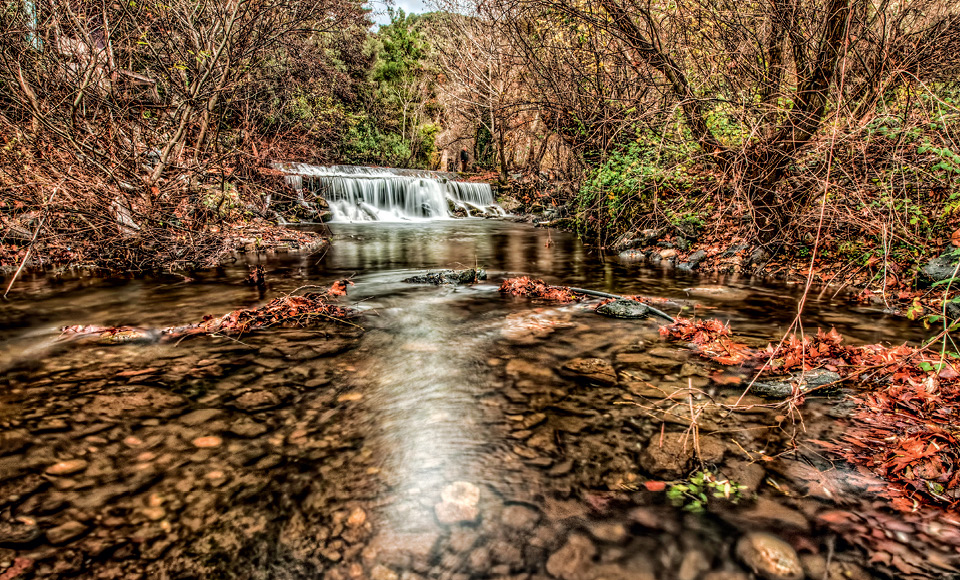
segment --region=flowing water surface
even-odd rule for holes
[[[713,367],[684,346],[661,339],[657,320],[617,320],[597,316],[591,306],[545,304],[500,295],[496,286],[508,275],[530,275],[565,285],[667,298],[666,310],[696,307],[698,315],[727,319],[738,334],[759,344],[777,337],[794,318],[799,287],[753,284],[748,278],[703,279],[601,257],[567,234],[489,219],[414,223],[335,224],[333,246],[323,255],[280,255],[240,262],[190,280],[54,281],[41,277],[18,281],[16,300],[0,305],[0,577],[169,578],[445,578],[746,580],[760,561],[770,578],[868,578],[911,573],[940,578],[957,560],[954,538],[936,516],[891,513],[881,496],[882,485],[821,455],[815,441],[840,435],[846,406],[841,399],[809,399],[799,414],[747,394],[737,372]],[[56,342],[58,326],[76,324],[163,326],[192,323],[311,285],[324,287],[347,277],[354,283],[345,299],[366,313],[353,325],[269,329],[238,337],[202,337],[168,343],[110,345]],[[831,301],[829,292],[807,304],[805,330],[834,326],[854,342],[920,340],[918,329],[875,311]],[[701,468],[743,486],[740,501],[710,500],[705,514],[671,504],[662,488]],[[490,279],[470,286],[422,286],[401,281],[428,269],[485,267]],[[265,294],[243,283],[251,264],[264,265],[268,286]],[[778,537],[800,553],[805,572],[778,554]]]

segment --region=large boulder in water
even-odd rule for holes
[[[482,269],[466,269],[462,270],[445,270],[437,272],[429,272],[425,274],[415,276],[402,280],[406,283],[439,285],[448,284],[458,285],[459,284],[472,283],[487,279],[486,271]]]
[[[625,299],[617,299],[610,302],[604,303],[597,307],[596,312],[602,315],[616,318],[629,319],[640,319],[650,317],[650,310],[648,306],[635,300]]]

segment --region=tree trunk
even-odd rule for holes
[[[813,192],[808,190],[787,191],[778,197],[778,184],[786,177],[790,164],[796,160],[797,153],[815,136],[823,124],[829,92],[837,76],[837,69],[846,44],[846,32],[852,10],[853,0],[831,0],[826,18],[825,30],[811,67],[798,86],[796,104],[789,112],[786,123],[770,138],[748,148],[739,163],[738,172],[742,176],[745,190],[754,205],[762,241],[771,241],[778,237],[789,223],[791,216],[808,201]]]

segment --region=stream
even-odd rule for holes
[[[815,441],[837,439],[850,406],[842,398],[810,398],[797,412],[744,393],[745,378],[659,336],[657,320],[614,320],[596,315],[591,304],[557,305],[503,296],[496,290],[502,278],[524,274],[558,284],[668,299],[664,310],[727,320],[737,335],[761,344],[778,339],[793,319],[801,286],[760,284],[746,277],[704,278],[603,257],[566,233],[497,220],[468,219],[410,223],[332,224],[333,244],[323,255],[282,254],[248,258],[193,278],[113,280],[24,277],[0,312],[0,578],[308,578],[392,580],[509,578],[519,580],[743,580],[761,578],[944,578],[956,575],[960,532],[952,517],[933,512],[895,513],[883,498],[883,484],[822,454]],[[345,277],[354,282],[343,301],[365,311],[357,323],[269,329],[238,337],[197,337],[180,342],[114,345],[57,342],[59,326],[79,324],[165,326],[196,322],[312,285],[323,287]],[[924,331],[906,321],[829,297],[813,295],[803,316],[805,332],[833,326],[853,343],[920,341]],[[664,490],[700,469],[742,486],[738,501],[711,499],[699,514],[688,497],[674,506]],[[470,286],[423,286],[401,281],[430,269],[485,267],[490,279]],[[242,284],[254,264],[266,270],[267,291]]]

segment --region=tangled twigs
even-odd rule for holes
[[[6,299],[13,285],[25,266],[33,250],[34,245],[47,217],[47,211],[49,204],[53,199],[57,192],[58,188],[54,188],[50,196],[44,204],[42,216],[18,268],[12,277],[3,295],[3,299]]]
[[[61,328],[61,340],[94,339],[101,344],[120,344],[130,342],[179,340],[190,336],[219,334],[228,335],[241,334],[278,325],[307,325],[321,318],[344,322],[359,315],[357,310],[332,303],[331,299],[346,294],[347,285],[353,283],[346,280],[336,281],[327,291],[278,297],[265,305],[254,309],[239,309],[219,317],[207,316],[198,324],[172,327],[156,330],[133,327],[68,326]]]
[[[324,236],[279,226],[273,221],[276,211],[292,211],[296,196],[280,177],[259,175],[246,157],[226,167],[226,160],[211,160],[204,168],[177,168],[148,188],[140,187],[136,176],[124,176],[123,182],[133,186],[122,187],[76,159],[69,151],[39,137],[34,147],[21,147],[14,131],[0,123],[0,180],[0,270],[11,272],[46,266],[91,268],[100,273],[139,272],[180,272],[217,266],[236,252],[313,251],[324,248]],[[265,203],[262,191],[275,191],[271,207]]]

